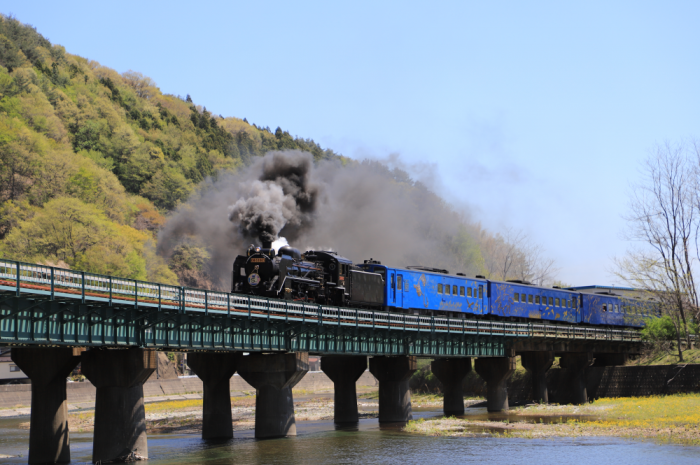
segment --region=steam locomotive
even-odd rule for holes
[[[307,251],[302,255],[298,249],[288,246],[281,247],[276,253],[269,242],[260,247],[253,245],[249,247],[245,256],[239,255],[234,262],[233,269],[232,292],[250,294],[299,301],[308,301],[323,304],[367,308],[382,307],[384,303],[384,280],[381,274],[362,270],[347,259],[332,251]]]
[[[626,297],[606,292],[585,292],[575,289],[547,288],[520,281],[500,282],[486,279],[482,276],[468,277],[461,273],[451,274],[446,270],[424,267],[392,268],[372,259],[358,265],[332,251],[308,251],[303,254],[297,249],[288,246],[282,247],[276,254],[270,243],[264,243],[262,247],[251,245],[244,256],[239,256],[234,260],[232,292],[341,306],[379,309],[393,312],[429,315],[448,315],[454,318],[463,318],[469,314],[484,318],[526,321],[542,320],[612,327],[643,327],[646,319],[659,314],[656,302]]]

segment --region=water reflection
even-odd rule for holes
[[[700,463],[700,448],[669,445],[659,445],[648,442],[609,438],[561,439],[537,440],[482,437],[464,437],[454,438],[421,436],[402,432],[400,424],[379,424],[376,419],[364,419],[356,426],[334,425],[332,421],[297,422],[298,437],[256,441],[253,431],[236,432],[236,438],[228,441],[203,441],[197,434],[165,434],[149,436],[149,465],[200,464],[223,465],[246,464],[398,464],[478,463],[483,464],[554,464],[569,463],[598,465],[614,461],[616,465],[670,463],[685,465]],[[0,419],[0,453],[12,455],[21,454],[25,457],[0,459],[0,463],[26,463],[28,431],[16,429],[18,425],[27,419]],[[91,433],[71,433],[73,463],[89,463],[91,456]],[[513,415],[468,411],[468,418],[485,418],[492,421],[510,420]],[[414,411],[414,417],[440,417],[442,412],[433,410]]]

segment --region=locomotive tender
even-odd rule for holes
[[[640,300],[609,293],[589,293],[570,289],[548,288],[519,281],[500,282],[486,279],[482,276],[468,277],[461,273],[451,274],[446,270],[423,267],[391,268],[371,259],[356,265],[332,251],[307,251],[302,255],[298,250],[288,246],[282,247],[276,254],[270,243],[264,243],[263,247],[249,246],[246,256],[239,256],[234,260],[232,292],[350,307],[372,308],[401,313],[426,314],[440,314],[458,318],[478,314],[484,318],[528,320],[542,320],[582,324],[627,327],[643,327],[645,318],[657,316],[658,312],[653,302]]]

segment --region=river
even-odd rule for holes
[[[313,464],[431,464],[454,463],[552,465],[573,464],[601,465],[611,463],[616,465],[665,464],[700,464],[700,447],[660,444],[644,441],[613,438],[561,438],[541,440],[483,437],[468,437],[452,438],[423,436],[401,432],[398,426],[379,426],[376,419],[361,420],[359,427],[338,429],[331,421],[297,422],[298,436],[274,440],[256,441],[252,431],[236,432],[236,439],[223,442],[205,442],[196,434],[149,434],[149,465],[194,464]],[[19,424],[29,420],[25,417],[0,420],[0,454],[22,456],[0,459],[0,463],[26,463],[29,430],[18,429]],[[71,433],[71,452],[74,463],[90,463],[93,433]],[[432,417],[441,415],[438,410],[415,411],[414,417]]]

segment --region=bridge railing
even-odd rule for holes
[[[0,259],[0,291],[22,294],[35,294],[49,296],[53,299],[79,299],[83,302],[102,302],[111,305],[125,305],[156,310],[226,315],[234,317],[262,318],[328,325],[350,326],[401,331],[447,333],[552,339],[569,339],[623,341],[641,341],[639,332],[621,329],[600,328],[561,324],[507,322],[392,313],[377,311],[321,305],[297,301],[289,301],[168,285],[114,277],[41,265]]]

